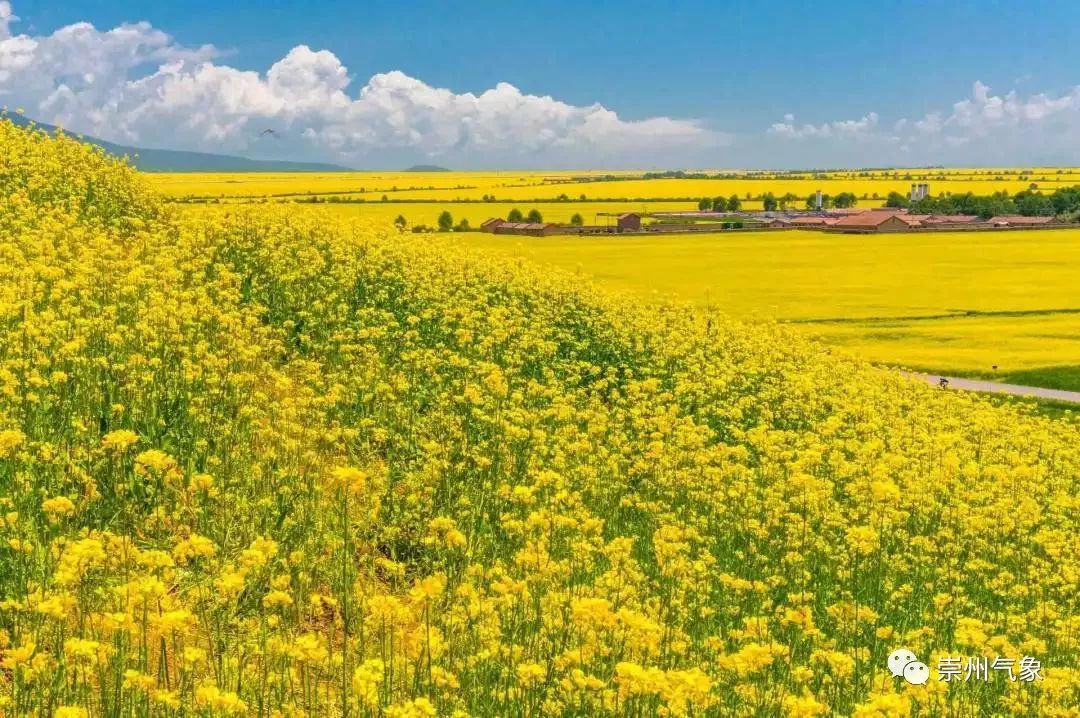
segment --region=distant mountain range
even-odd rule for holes
[[[426,165],[423,164],[419,165],[415,165],[410,167],[404,171],[411,172],[448,172],[452,171],[447,168],[435,165]]]
[[[152,172],[333,172],[352,171],[346,167],[335,164],[251,159],[245,157],[176,150],[139,148],[115,144],[82,134],[81,140],[101,147],[111,154],[119,156],[126,155],[134,166],[143,171]],[[51,125],[30,120],[20,115],[7,115],[18,126],[25,126],[34,121],[35,126],[54,134],[58,128]],[[64,131],[74,137],[79,135]]]

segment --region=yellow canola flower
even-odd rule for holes
[[[53,718],[88,718],[89,714],[85,708],[74,706],[61,706],[56,709],[53,715]]]
[[[206,558],[214,556],[217,551],[217,547],[209,538],[196,534],[192,534],[187,538],[177,543],[173,550],[173,556],[179,563],[185,563],[200,558]]]
[[[429,699],[421,697],[390,706],[386,710],[386,716],[389,718],[432,718],[439,713]]]
[[[828,715],[829,711],[828,705],[820,702],[812,695],[808,691],[800,695],[790,695],[785,698],[783,703],[784,715],[788,718],[815,718],[818,716]]]
[[[189,610],[182,608],[166,611],[156,616],[152,616],[149,620],[156,630],[165,635],[174,635],[178,633],[183,633],[192,630],[196,624],[196,618]]]
[[[67,658],[76,662],[81,662],[90,665],[96,665],[103,654],[107,654],[111,648],[93,640],[77,638],[72,638],[64,642],[64,653]]]
[[[379,697],[379,687],[385,679],[385,665],[380,659],[370,659],[354,670],[351,681],[352,690],[356,698],[362,706],[369,708],[378,705]]]
[[[115,430],[106,434],[102,439],[101,444],[103,448],[109,451],[121,452],[134,445],[139,441],[139,436],[135,432],[128,430]]]
[[[14,454],[15,450],[22,445],[26,437],[21,431],[10,429],[0,430],[0,458],[7,458]]]
[[[518,681],[522,686],[527,687],[534,685],[542,681],[547,674],[547,670],[544,666],[537,663],[530,663],[518,665],[515,672]]]
[[[152,691],[156,686],[156,680],[151,676],[142,673],[133,669],[129,669],[124,672],[123,679],[123,683],[126,688],[134,689],[146,692]]]
[[[54,522],[60,518],[74,513],[75,509],[75,505],[71,500],[66,497],[61,496],[44,500],[42,504],[42,509],[49,519]]]
[[[856,706],[852,714],[853,718],[905,718],[911,714],[911,701],[905,694],[883,693],[874,696],[868,701]]]
[[[222,690],[211,683],[205,683],[195,688],[195,704],[199,707],[207,710],[219,712],[224,715],[243,715],[247,709],[246,703],[238,698],[236,693]]]
[[[153,702],[171,710],[175,710],[182,705],[176,691],[161,689],[156,689],[151,694],[151,698]]]
[[[288,653],[294,660],[304,663],[320,663],[328,657],[328,651],[323,641],[318,635],[309,632],[296,637],[288,649]]]
[[[292,606],[294,602],[291,596],[287,592],[279,590],[272,590],[262,599],[263,606],[272,610]]]
[[[13,671],[22,665],[27,664],[35,653],[36,645],[32,642],[27,642],[17,647],[4,650],[0,662],[0,666],[9,671]]]
[[[784,648],[777,644],[748,643],[736,653],[720,657],[719,663],[722,668],[733,672],[740,676],[747,676],[764,670],[770,667],[778,656],[785,653]]]
[[[354,467],[339,467],[332,470],[329,476],[330,480],[330,484],[334,489],[342,491],[347,494],[361,494],[369,487],[369,474],[361,469]]]
[[[134,462],[136,473],[142,476],[156,476],[170,481],[177,480],[181,474],[175,459],[165,452],[156,449],[152,449],[141,453],[136,456]]]

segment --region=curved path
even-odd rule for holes
[[[992,381],[968,379],[953,377],[944,377],[948,383],[948,388],[962,390],[1025,396],[1080,404],[1080,391],[1072,391],[1051,389],[1039,387],[1001,383]],[[909,377],[921,380],[934,385],[939,385],[943,376],[937,375],[903,372]]]

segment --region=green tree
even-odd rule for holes
[[[533,208],[528,214],[526,218],[528,222],[533,223],[542,223],[543,219],[542,215],[537,208]]]
[[[698,206],[699,211],[707,211],[711,209],[714,201],[707,198],[704,198],[699,201]]]
[[[508,222],[519,223],[523,221],[524,217],[521,211],[517,208],[513,208],[508,214],[507,219]]]
[[[892,191],[887,196],[885,206],[891,208],[906,208],[910,206],[910,201],[906,196],[896,191]]]
[[[438,216],[438,227],[440,232],[449,232],[453,227],[453,218],[450,212],[445,210]]]
[[[1039,192],[1026,190],[1017,193],[1013,199],[1020,214],[1027,216],[1045,216],[1055,214],[1055,207],[1050,197]]]
[[[720,197],[715,197],[712,202],[712,210],[718,212],[722,212],[727,211],[728,206],[726,198]]]
[[[579,213],[575,213],[570,220],[570,224],[576,226],[583,226],[584,222],[582,215]]]
[[[1062,214],[1080,209],[1080,186],[1074,186],[1057,190],[1051,195],[1050,199],[1056,213]]]
[[[778,201],[772,192],[767,192],[762,199],[763,209],[766,211],[775,211],[778,207],[779,202]]]
[[[467,232],[471,231],[471,227],[467,219],[463,218],[454,228],[454,232]]]
[[[399,231],[404,231],[407,225],[407,219],[402,215],[398,215],[394,222]]]
[[[741,202],[737,195],[733,194],[727,199],[727,211],[732,212],[738,211],[741,207]]]
[[[855,194],[851,192],[841,192],[832,198],[831,206],[838,208],[850,208],[856,206],[858,200]]]

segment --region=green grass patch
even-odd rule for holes
[[[1002,376],[1001,380],[1009,383],[1063,390],[1080,391],[1080,365],[1068,365],[1066,366],[1055,366],[1010,372]]]

